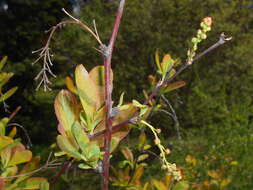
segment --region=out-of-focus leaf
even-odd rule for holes
[[[9,121],[9,118],[5,117],[6,118],[1,119],[0,124],[0,136],[5,136],[6,127]]]
[[[157,190],[167,190],[167,188],[163,182],[161,181],[159,181],[154,179],[150,182],[156,187]]]
[[[5,188],[5,184],[4,179],[0,178],[0,189],[4,190]]]
[[[227,185],[231,183],[231,179],[230,178],[226,178],[222,180],[220,186],[222,188],[226,187]]]
[[[159,56],[159,52],[157,49],[155,55],[155,60],[158,70],[158,72],[162,74],[162,70],[160,61]]]
[[[92,118],[94,114],[95,111],[102,105],[99,92],[98,86],[91,78],[89,74],[86,70],[83,65],[78,65],[76,68],[75,74],[76,84],[79,96],[83,107],[85,112],[86,113],[88,118]]]
[[[11,138],[6,136],[0,136],[0,151],[1,151],[9,145],[13,143],[15,141]]]
[[[133,183],[138,183],[143,174],[144,170],[144,167],[146,166],[138,166],[135,171],[131,181]]]
[[[17,150],[19,151],[15,151],[11,158],[10,163],[9,161],[8,166],[12,166],[23,163],[30,161],[32,157],[32,152],[28,150]]]
[[[49,190],[50,185],[49,184],[46,179],[45,181],[43,181],[40,185],[40,190]]]
[[[193,156],[189,155],[187,155],[185,159],[185,161],[189,164],[194,165],[192,166],[196,166],[197,162],[197,161]]]
[[[143,154],[139,156],[137,160],[139,162],[140,162],[148,158],[150,156],[147,154]]]
[[[208,176],[209,176],[215,179],[219,179],[221,177],[218,171],[212,170],[208,170],[210,171],[207,171]]]
[[[146,145],[142,148],[145,150],[147,150],[151,148],[151,145],[147,144],[149,145]]]
[[[142,131],[139,137],[139,141],[138,146],[139,150],[143,149],[143,148],[146,143],[146,135],[144,131]]]
[[[169,186],[169,184],[170,186],[173,181],[173,176],[172,175],[167,173],[165,176],[164,181],[167,188]]]
[[[173,190],[188,190],[189,189],[189,185],[188,182],[184,181],[181,181],[177,183],[173,188]]]
[[[0,102],[2,102],[9,98],[11,96],[16,92],[17,88],[18,87],[14,87],[12,88],[6,92],[2,95],[0,97]]]
[[[0,89],[7,83],[14,74],[12,73],[0,73]]]
[[[17,128],[15,127],[14,126],[10,132],[9,132],[8,136],[12,138],[14,138],[17,132]]]
[[[131,150],[127,147],[123,147],[121,150],[122,154],[124,155],[125,159],[130,160],[128,161],[133,162],[134,158]]]
[[[65,79],[65,83],[69,91],[70,90],[72,93],[77,94],[77,90],[71,77],[66,77]]]
[[[124,98],[124,93],[125,95],[124,91],[120,96],[119,102],[117,106],[118,107],[122,106]]]
[[[169,84],[165,87],[164,86],[163,93],[166,93],[182,87],[186,85],[187,84],[183,81],[179,81]]]
[[[5,56],[1,59],[0,64],[0,71],[1,71],[5,64],[8,58],[9,57]]]
[[[33,177],[31,178],[30,178],[26,180],[21,182],[17,185],[17,189],[28,190],[32,190],[39,189],[43,186],[40,186],[44,183],[46,183],[46,179],[41,177]],[[46,185],[44,188],[45,188],[48,186]],[[45,190],[47,190],[46,188]]]

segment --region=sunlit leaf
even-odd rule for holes
[[[209,176],[215,179],[219,179],[221,177],[218,171],[212,170],[208,170],[210,171],[207,171],[208,176]]]
[[[32,152],[28,150],[17,150],[19,151],[15,151],[11,158],[10,163],[9,161],[8,166],[11,166],[27,162],[31,160],[32,156]]]
[[[75,74],[76,84],[79,96],[83,107],[85,112],[86,113],[88,118],[92,118],[94,114],[95,111],[99,108],[102,103],[101,102],[98,86],[91,78],[89,74],[86,70],[83,65],[78,65],[76,68]]]
[[[72,93],[77,94],[77,90],[71,77],[66,77],[65,79],[65,83],[69,91],[70,90]]]
[[[60,124],[60,127],[63,127],[65,132],[69,135],[71,134],[71,127],[74,123],[79,117],[79,109],[77,101],[74,95],[70,93],[70,92],[66,90],[61,90],[63,91],[60,91],[55,100],[54,106],[55,108],[55,112],[58,120]]]
[[[5,136],[0,136],[0,151],[2,151],[2,149],[6,148],[6,147],[14,142],[12,138]]]
[[[183,81],[179,81],[172,83],[167,85],[167,86],[163,88],[163,93],[166,93],[182,87],[186,85],[187,84]]]
[[[2,118],[0,122],[0,136],[5,136],[6,127],[9,121],[9,118],[5,117],[6,118]]]

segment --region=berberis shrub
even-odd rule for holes
[[[54,155],[58,160],[65,161],[64,167],[56,176],[53,182],[54,185],[62,174],[71,167],[75,167],[81,170],[92,170],[101,175],[102,181],[101,189],[108,190],[110,181],[119,189],[137,190],[162,189],[186,190],[190,188],[190,183],[187,182],[180,168],[168,160],[168,155],[172,152],[169,148],[164,146],[159,136],[162,130],[154,126],[148,121],[154,113],[158,112],[168,105],[167,99],[163,95],[186,85],[184,81],[175,81],[177,76],[199,59],[206,54],[231,39],[222,34],[217,42],[202,53],[197,53],[199,44],[207,38],[207,33],[211,30],[212,22],[212,18],[208,17],[204,18],[201,23],[196,35],[191,40],[191,44],[187,52],[187,57],[184,64],[167,53],[161,58],[158,51],[155,54],[155,60],[157,71],[155,74],[149,76],[149,81],[151,85],[151,90],[144,91],[145,102],[141,103],[137,100],[133,100],[128,103],[124,102],[124,93],[113,102],[112,97],[113,88],[118,88],[113,86],[114,75],[111,66],[111,59],[125,4],[125,0],[121,0],[118,9],[112,33],[108,44],[103,42],[100,37],[94,20],[92,29],[83,22],[70,14],[64,9],[63,10],[72,20],[65,20],[52,27],[49,31],[49,37],[45,46],[34,52],[39,54],[38,58],[34,63],[42,60],[43,66],[36,78],[38,82],[38,89],[42,86],[45,91],[50,89],[50,80],[49,75],[56,77],[52,70],[52,54],[50,44],[56,31],[68,25],[77,25],[82,29],[88,32],[97,41],[98,45],[96,49],[100,54],[103,60],[103,65],[94,66],[89,72],[82,64],[77,65],[74,74],[74,80],[70,77],[66,77],[66,83],[68,90],[61,90],[56,97],[54,105],[56,115],[59,123],[57,129],[59,133],[56,140],[59,149]],[[125,160],[121,162],[119,170],[116,170],[110,163],[110,157],[117,157],[114,153],[122,140],[128,136],[131,128],[141,132],[137,146],[139,152],[136,157],[127,145],[120,150],[124,156]],[[147,160],[150,154],[155,155],[161,163],[161,170],[165,175],[164,180],[159,180],[153,179],[144,183],[141,179],[144,169],[148,166],[142,161]],[[40,181],[40,186],[33,186],[32,189],[40,188],[47,189],[49,188],[48,184],[43,177]],[[22,163],[31,159],[30,151],[24,150],[28,158],[23,160]],[[144,131],[149,131],[154,136],[147,139]],[[157,148],[158,154],[150,150],[153,143]],[[30,189],[26,187],[11,187],[8,189]],[[8,180],[4,175],[2,180],[5,184]],[[115,175],[110,175],[110,167]],[[23,171],[22,176],[26,175]]]

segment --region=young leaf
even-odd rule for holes
[[[68,134],[70,133],[71,129],[71,127],[76,120],[78,120],[79,116],[79,109],[75,96],[68,91],[67,90],[64,90],[60,91],[55,100],[54,106],[56,115],[58,120],[60,124]]]
[[[82,159],[84,158],[75,148],[69,141],[66,137],[59,135],[57,137],[57,143],[60,149],[65,152],[69,154],[69,155],[78,159]]]
[[[17,150],[19,151],[15,151],[11,158],[10,163],[9,161],[8,166],[12,166],[27,162],[29,162],[32,158],[32,152],[28,150]]]
[[[77,90],[72,79],[70,77],[66,77],[65,79],[65,83],[69,91],[70,90],[72,93],[77,94]]]
[[[89,139],[82,126],[77,122],[75,122],[72,126],[72,132],[76,140],[76,141],[83,152],[86,151],[87,146],[89,142]]]
[[[134,158],[131,150],[127,147],[123,147],[121,150],[122,154],[124,155],[125,159],[129,160],[131,162],[135,161],[134,160]]]
[[[152,181],[151,181],[154,186],[155,186],[157,190],[167,190],[167,188],[163,182],[153,179]]]
[[[183,81],[179,81],[172,83],[167,85],[167,86],[163,88],[163,93],[166,93],[182,87],[186,85],[187,84]]]
[[[18,88],[16,87],[14,87],[12,88],[3,94],[2,94],[0,98],[0,102],[3,102],[4,101],[14,94]]]
[[[76,83],[79,96],[83,107],[85,112],[86,113],[88,118],[92,118],[94,114],[95,111],[102,105],[99,92],[98,85],[96,85],[94,81],[91,78],[86,70],[83,65],[78,65],[76,68],[75,75]]]

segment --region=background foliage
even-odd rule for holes
[[[172,54],[173,58],[180,57],[182,62],[186,59],[186,52],[189,42],[185,39],[191,39],[195,32],[201,19],[206,16],[212,16],[214,20],[213,28],[208,38],[199,49],[204,49],[215,42],[221,32],[225,32],[233,37],[233,41],[202,59],[181,76],[188,84],[173,94],[168,95],[178,115],[183,136],[183,141],[179,141],[174,137],[166,142],[173,147],[172,157],[177,163],[181,159],[181,166],[189,168],[185,159],[189,154],[199,162],[193,168],[200,177],[192,176],[187,177],[196,184],[213,179],[207,172],[225,166],[226,177],[234,181],[225,188],[232,189],[249,189],[252,185],[253,177],[251,173],[253,167],[250,163],[252,156],[252,108],[253,56],[252,52],[253,45],[251,28],[253,24],[252,4],[250,0],[239,1],[199,0],[192,1],[184,0],[145,0],[141,2],[137,0],[126,1],[126,8],[117,42],[112,64],[115,73],[114,98],[125,90],[127,100],[138,97],[143,100],[142,89],[148,87],[147,76],[155,72],[154,53],[158,48],[161,52]],[[46,38],[43,32],[61,19],[64,15],[61,11],[61,7],[70,7],[66,1],[46,0],[48,1],[8,1],[10,10],[1,13],[0,27],[5,29],[0,34],[0,49],[1,55],[9,55],[8,70],[15,72],[15,76],[10,85],[16,84],[19,88],[15,96],[6,101],[13,107],[20,104],[24,110],[15,118],[17,122],[22,123],[30,132],[33,142],[37,144],[47,144],[55,137],[56,129],[56,119],[53,113],[53,101],[58,89],[64,87],[64,77],[73,73],[75,66],[82,63],[88,70],[94,66],[101,63],[101,56],[92,48],[97,46],[88,34],[75,27],[65,27],[55,38],[53,49],[55,56],[55,71],[58,77],[54,82],[53,91],[49,93],[38,92],[34,91],[35,84],[33,80],[40,65],[31,66],[33,58],[31,51],[39,48]],[[112,27],[116,6],[115,2],[105,3],[101,0],[93,0],[83,6],[82,13],[78,16],[91,26],[92,18],[96,20],[99,33],[103,41],[107,41]],[[176,133],[173,127],[173,121],[165,115],[161,114],[154,117],[153,122],[159,124],[163,131],[166,139]],[[234,166],[228,165],[233,161],[237,161],[238,165]],[[206,165],[206,155],[208,161],[209,165]],[[148,172],[156,172],[154,168]]]

